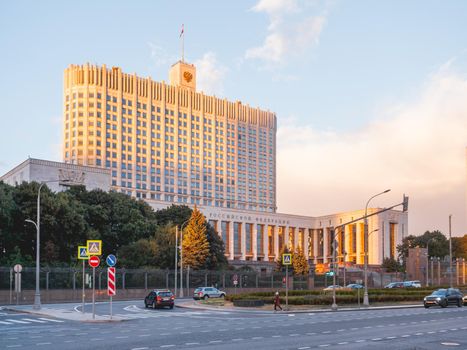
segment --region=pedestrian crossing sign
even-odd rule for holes
[[[102,240],[87,240],[87,251],[89,256],[94,255],[102,255]]]
[[[292,254],[288,253],[284,253],[283,255],[282,253],[282,264],[285,265],[291,265],[292,263]]]
[[[87,253],[87,247],[85,246],[78,246],[78,259],[82,260],[86,260],[90,258],[89,257]]]

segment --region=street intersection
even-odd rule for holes
[[[113,302],[114,317],[121,321],[111,322],[86,322],[5,310],[0,310],[0,349],[36,349],[40,348],[75,349],[121,349],[138,350],[161,349],[292,349],[296,350],[315,349],[430,349],[450,348],[467,349],[467,308],[428,309],[418,308],[343,311],[299,312],[292,313],[267,311],[222,310],[185,308],[147,310],[141,301]],[[54,307],[70,310],[70,316],[82,315],[80,304],[61,304]],[[109,303],[97,303],[96,314],[101,317],[109,314]],[[91,305],[86,305],[86,315],[91,312]]]

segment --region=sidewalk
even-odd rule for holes
[[[105,316],[95,315],[94,320],[92,317],[92,313],[86,313],[78,312],[73,309],[54,308],[49,305],[45,307],[43,305],[40,310],[34,310],[31,305],[20,305],[16,306],[4,306],[2,307],[4,310],[16,312],[32,314],[33,315],[49,317],[74,321],[85,322],[103,323],[104,322],[118,322],[126,320],[124,318],[113,316],[111,320],[109,316]]]
[[[269,313],[273,312],[273,307],[271,303],[270,308],[240,307],[236,307],[232,305],[222,306],[204,304],[200,301],[190,300],[183,300],[176,303],[176,307],[195,309],[199,309],[215,311],[226,311],[252,313]],[[331,312],[354,311],[367,311],[391,309],[420,308],[424,306],[420,304],[399,304],[397,305],[371,306],[367,308],[363,307],[351,307],[347,306],[343,307],[338,307],[336,311],[331,310],[331,305],[327,308],[312,307],[305,309],[294,309],[282,312],[284,313],[316,313]],[[282,304],[282,308],[286,305]]]

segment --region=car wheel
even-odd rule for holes
[[[462,307],[463,305],[462,301],[459,299],[458,298],[457,305],[458,307]]]
[[[445,300],[441,303],[440,302],[440,306],[443,308],[446,308],[448,306],[448,302],[449,301]]]
[[[429,307],[429,305],[425,304],[424,305],[424,306],[427,310]]]
[[[145,308],[148,308],[148,306],[146,302],[143,304],[145,304]]]
[[[173,309],[174,307],[174,305],[170,305],[170,307],[168,308]]]
[[[220,298],[224,299],[225,298],[225,294],[221,294],[220,297]]]
[[[155,309],[156,309],[156,302],[153,302],[152,304],[152,308]]]
[[[203,298],[205,300],[209,299],[209,295],[204,295]]]

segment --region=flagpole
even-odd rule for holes
[[[184,62],[184,25],[182,25],[182,62]]]

